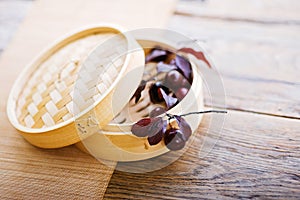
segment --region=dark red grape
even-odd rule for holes
[[[183,117],[179,116],[175,116],[175,118],[179,127],[180,131],[182,132],[186,139],[187,141],[188,139],[191,135],[192,134],[192,130],[190,126]]]
[[[165,50],[159,49],[153,48],[155,49],[152,49],[150,53],[146,56],[146,63],[152,61],[156,62],[163,61],[167,58],[168,52]]]
[[[168,73],[165,78],[165,83],[167,87],[172,89],[173,91],[180,87],[182,84],[182,82],[184,78],[181,73],[176,70],[173,70],[169,72]]]
[[[161,141],[162,141],[164,135],[166,131],[167,126],[167,122],[165,119],[163,122],[163,126],[161,130],[156,134],[153,136],[147,138],[148,141],[150,145],[155,145],[159,143]]]
[[[185,97],[189,90],[187,88],[181,87],[183,88],[179,88],[175,93],[175,96],[180,100],[181,100]]]
[[[184,76],[189,82],[190,84],[192,81],[192,75],[191,66],[188,60],[187,61],[184,57],[177,55],[176,56],[175,61],[176,65],[182,73]]]
[[[165,134],[164,139],[165,145],[166,145],[168,149],[176,151],[182,149],[185,145],[186,141],[185,137],[182,132],[178,129],[170,128],[172,129],[167,130]]]
[[[139,137],[144,137],[149,136],[149,137],[153,136],[161,131],[164,125],[163,121],[161,117],[157,117],[153,118],[143,118],[133,125],[131,130],[133,134]]]
[[[153,84],[152,84],[149,90],[149,93],[151,102],[156,103],[160,103],[164,101],[164,99],[160,89],[161,89],[165,92],[168,93],[170,92],[168,88],[163,85],[162,84],[161,82],[157,82]]]
[[[150,112],[149,116],[152,117],[156,117],[166,112],[165,108],[161,107],[157,107],[155,108]]]
[[[146,81],[142,80],[139,86],[135,92],[131,99],[135,98],[135,103],[137,103],[141,97],[141,94],[143,90],[144,90],[146,85]]]
[[[148,128],[147,127],[151,122],[152,121],[151,118],[145,118],[143,119],[142,119],[137,122],[133,125],[131,130],[133,134],[139,137],[143,137],[147,136],[147,132],[144,130]]]
[[[182,82],[181,83],[181,87],[183,87],[189,89],[190,89],[191,85],[186,78],[183,78]]]
[[[160,92],[166,104],[168,110],[169,109],[173,107],[178,103],[178,99],[174,97],[168,95],[163,91],[165,90],[160,89]]]

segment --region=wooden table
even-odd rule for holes
[[[213,127],[207,132],[210,117],[206,115],[198,130],[197,137],[192,146],[178,161],[158,171],[144,174],[133,174],[115,171],[110,180],[104,198],[111,199],[227,199],[235,198],[248,199],[300,199],[300,60],[300,2],[296,0],[281,0],[276,1],[262,0],[208,0],[206,1],[180,1],[167,27],[181,32],[203,43],[207,49],[222,76],[226,93],[226,102],[229,113],[226,117],[225,123],[221,133],[216,132]],[[9,16],[10,24],[0,18],[0,30],[9,30],[1,34],[0,48],[5,49],[5,45],[13,35],[20,20],[24,16],[25,10],[36,2],[26,1],[13,1],[6,0],[0,2],[0,7],[11,6],[12,10],[1,10],[0,16]],[[58,150],[40,151],[40,157],[48,157],[44,162],[58,155],[66,162],[77,162],[86,157],[73,147],[68,147]],[[205,157],[199,159],[199,144],[204,140],[216,145]],[[89,159],[89,163],[85,163],[87,171],[83,173],[87,175],[96,168],[95,160]],[[80,193],[84,184],[75,188],[79,198],[87,198],[92,196]],[[97,179],[88,176],[87,181],[97,184]],[[72,190],[66,183],[64,191],[68,194]],[[28,161],[25,169],[31,165]],[[18,182],[14,187],[18,190]],[[19,161],[11,158],[14,163]],[[41,179],[46,174],[40,174]],[[77,160],[73,160],[76,153]],[[78,168],[69,168],[70,171]],[[59,168],[64,169],[63,164]],[[210,105],[207,100],[206,105]],[[13,135],[8,137],[18,137]]]

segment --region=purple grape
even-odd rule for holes
[[[153,118],[144,118],[140,120],[133,125],[131,130],[133,134],[139,137],[146,137],[146,136],[150,137],[156,135],[160,131],[162,130],[164,125],[163,121],[161,117],[157,117]]]
[[[152,84],[149,90],[149,93],[151,102],[156,103],[160,103],[164,101],[164,99],[160,89],[161,89],[165,92],[168,93],[170,92],[168,88],[161,84],[161,82],[157,82],[153,84]]]
[[[188,60],[187,61],[184,57],[177,55],[176,56],[175,61],[176,65],[182,73],[184,76],[189,82],[190,84],[192,81],[192,75],[191,66]]]
[[[179,127],[180,130],[184,135],[186,139],[186,141],[188,140],[192,133],[192,130],[190,126],[184,118],[180,116],[175,116],[175,118]]]
[[[169,72],[168,73],[165,78],[165,85],[169,88],[174,91],[182,85],[182,82],[184,78],[180,72],[176,70],[173,70]]]
[[[189,89],[190,89],[191,85],[186,78],[183,78],[182,82],[181,83],[181,87],[183,87]]]
[[[160,92],[166,104],[168,110],[169,109],[173,107],[179,102],[177,98],[167,95],[164,91],[165,90],[160,89]]]
[[[170,128],[172,129],[167,130],[165,134],[164,139],[165,145],[166,145],[168,149],[176,151],[181,149],[185,146],[186,140],[186,139],[183,133],[178,129]]]
[[[147,138],[148,141],[150,145],[155,145],[159,143],[161,141],[162,141],[164,135],[166,131],[167,126],[167,122],[165,119],[163,122],[163,126],[161,130],[156,134],[153,136]]]
[[[152,117],[156,117],[166,112],[165,108],[161,107],[157,107],[155,108],[150,112],[149,116]]]
[[[146,81],[144,80],[142,80],[139,86],[135,92],[131,99],[135,98],[135,103],[137,103],[141,97],[141,94],[143,90],[144,90],[146,85]]]
[[[165,50],[155,48],[153,49],[152,49],[150,53],[146,56],[146,63],[152,61],[156,62],[163,61],[167,58],[168,52]]]
[[[187,88],[181,87],[183,88],[179,88],[175,93],[175,96],[180,100],[181,100],[185,97],[189,90]]]

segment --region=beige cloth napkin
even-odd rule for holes
[[[129,0],[125,1],[119,0],[50,0],[39,0],[34,2],[23,22],[19,28],[12,41],[1,55],[0,66],[0,158],[0,195],[1,199],[5,198],[26,199],[65,199],[89,199],[102,198],[111,177],[113,170],[100,163],[92,157],[81,152],[73,146],[60,149],[48,150],[36,148],[27,143],[10,124],[6,116],[6,101],[13,82],[24,67],[28,63],[44,48],[55,40],[68,32],[72,31],[77,28],[91,24],[107,22],[121,25],[129,29],[133,29],[143,27],[164,27],[173,11],[175,6],[175,0]]]

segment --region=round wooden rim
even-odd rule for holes
[[[163,154],[170,151],[164,144],[160,143],[153,146],[149,146],[147,139],[147,137],[137,137],[131,133],[131,128],[132,124],[110,124],[100,131],[102,133],[97,133],[90,136],[87,140],[83,140],[75,144],[79,149],[94,156],[98,159],[111,160],[121,162],[127,162],[143,160],[155,157]],[[190,89],[191,93],[182,100],[189,101],[193,101],[191,105],[184,108],[185,112],[193,109],[193,104],[197,104],[198,109],[203,109],[204,107],[203,85],[202,78],[198,71],[198,67],[191,60],[192,68],[194,75],[194,80]],[[194,126],[192,128],[193,134],[196,132],[197,128],[201,122],[204,116],[199,115],[197,120],[193,122]],[[183,101],[180,102],[180,103],[167,112],[172,113],[176,113],[176,109],[180,109],[179,107],[182,105]],[[194,93],[195,99],[190,96]],[[122,125],[122,128],[118,127]]]
[[[16,100],[20,93],[20,89],[24,84],[24,78],[29,76],[33,71],[39,67],[41,63],[48,58],[55,52],[64,46],[71,42],[76,41],[76,39],[86,36],[96,32],[108,31],[116,32],[117,35],[126,31],[124,28],[115,25],[103,23],[105,24],[100,24],[88,26],[72,32],[64,36],[56,41],[50,45],[35,58],[32,62],[27,65],[18,77],[15,82],[12,88],[8,98],[7,107],[7,114],[10,121],[15,128],[22,132],[29,133],[37,134],[50,131],[66,126],[71,123],[75,121],[75,118],[78,118],[84,115],[91,110],[104,99],[106,95],[110,93],[122,77],[128,65],[131,55],[127,55],[124,64],[125,67],[122,68],[115,81],[110,86],[106,92],[95,102],[86,109],[77,115],[66,121],[54,125],[50,127],[34,129],[33,128],[29,128],[20,124],[16,116],[15,107],[16,109]],[[128,40],[132,39],[125,34],[123,36]]]

